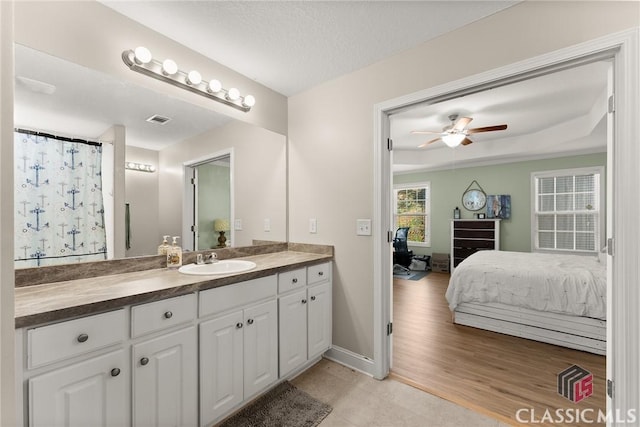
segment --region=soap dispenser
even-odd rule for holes
[[[164,234],[162,243],[158,246],[158,255],[167,255],[169,247],[168,241],[169,235],[165,235]]]
[[[167,255],[167,268],[179,268],[182,264],[182,248],[177,244],[177,240],[180,236],[174,236],[171,245],[168,250]]]

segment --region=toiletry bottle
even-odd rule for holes
[[[164,235],[163,238],[162,245],[161,243],[158,247],[158,255],[165,255],[166,257],[169,248],[168,239],[171,236],[167,235]]]
[[[460,211],[458,207],[457,206],[454,210],[454,219],[460,219]]]
[[[177,244],[177,240],[180,236],[174,236],[173,238],[172,245],[169,247],[167,255],[167,268],[179,268],[182,264],[182,248]]]

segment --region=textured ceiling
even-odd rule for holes
[[[286,96],[291,96],[323,82],[353,71],[509,7],[518,2],[500,1],[101,1],[105,5],[134,20]]]

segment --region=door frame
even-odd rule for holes
[[[391,244],[388,237],[392,227],[391,209],[392,191],[392,150],[387,149],[387,141],[390,136],[389,116],[395,111],[425,101],[477,90],[491,84],[551,70],[567,64],[599,55],[613,57],[615,78],[615,114],[613,150],[609,175],[615,192],[610,195],[614,212],[608,212],[619,229],[613,231],[615,254],[608,259],[615,288],[608,282],[610,299],[608,305],[613,315],[608,319],[607,376],[614,381],[616,393],[613,399],[607,399],[607,409],[617,409],[623,414],[632,409],[637,416],[637,403],[640,399],[640,371],[637,361],[640,357],[637,344],[640,336],[640,315],[637,308],[640,303],[640,291],[637,285],[640,280],[637,262],[640,257],[640,226],[636,216],[640,209],[640,201],[637,196],[637,184],[640,180],[640,124],[637,118],[640,114],[640,28],[633,28],[465,78],[379,103],[374,106],[374,213],[374,296],[374,351],[373,376],[380,379],[388,375],[391,362],[391,340],[387,333],[387,326],[391,320],[391,298],[392,286],[391,263]]]
[[[229,239],[233,245],[235,235],[234,230],[235,207],[234,188],[234,158],[234,148],[230,147],[201,157],[183,162],[183,175],[184,179],[183,188],[182,225],[182,235],[183,237],[182,246],[189,249],[194,248],[194,234],[190,227],[193,225],[196,208],[193,188],[191,183],[192,173],[195,167],[203,164],[212,162],[228,156],[230,164],[230,216],[229,220],[231,225],[228,236]]]

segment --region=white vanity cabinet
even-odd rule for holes
[[[278,300],[279,314],[279,372],[280,378],[285,377],[308,361],[319,356],[330,348],[332,335],[332,296],[331,263],[325,263],[280,274],[278,280],[279,296]]]
[[[196,294],[190,294],[178,297],[132,307],[132,317],[131,322],[132,338],[145,337],[132,342],[132,411],[133,427],[150,427],[197,426],[198,422],[197,398],[198,380],[197,328],[193,323],[196,317]]]
[[[27,330],[26,366],[34,368],[34,374],[27,379],[28,420],[31,427],[82,426],[128,426],[128,357],[121,343],[126,339],[125,316],[124,309],[111,312]],[[110,349],[99,354],[95,351],[104,348]],[[66,360],[74,360],[73,364],[65,364]]]
[[[278,379],[278,324],[276,296],[277,283],[275,275],[231,285],[200,292],[200,318],[213,316],[208,320],[203,320],[199,327],[200,351],[200,425],[207,426],[220,419],[242,403],[268,387]]]

